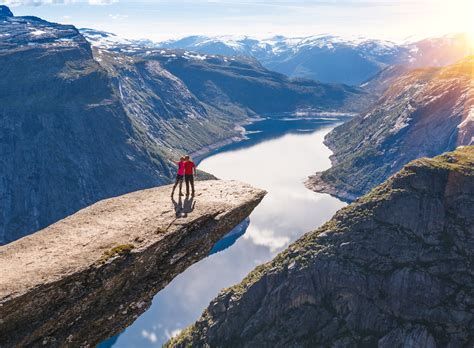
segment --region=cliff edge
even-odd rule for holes
[[[198,321],[170,342],[167,346],[180,347],[422,347],[473,347],[474,340],[474,145],[430,159],[425,158],[411,162],[395,175],[363,197],[341,210],[328,222],[319,229],[305,235],[270,262],[255,269],[239,284],[223,291],[214,299]]]
[[[197,182],[197,197],[173,201],[170,196],[171,187],[167,186],[140,191],[101,201],[34,234],[0,248],[0,346],[92,346],[104,339],[121,331],[150,306],[153,296],[176,276],[192,264],[206,256],[217,241],[247,217],[264,196],[266,192],[235,181],[212,180]]]

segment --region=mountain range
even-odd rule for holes
[[[431,66],[442,66],[454,63],[472,52],[472,47],[467,34],[457,34],[405,43],[396,43],[391,41],[362,38],[349,39],[327,34],[314,36],[290,38],[282,36],[276,36],[266,39],[259,39],[248,37],[231,37],[219,36],[215,37],[197,36],[191,36],[176,40],[166,41],[156,44],[161,47],[185,49],[205,54],[219,54],[231,56],[245,55],[253,57],[260,61],[266,68],[294,77],[304,77],[327,83],[342,83],[350,85],[359,85],[365,82],[385,68],[392,65],[402,65],[412,68]]]
[[[309,80],[294,80],[266,69],[253,58],[202,55],[182,50],[149,50],[143,47],[131,52],[120,52],[91,46],[89,42],[74,26],[51,23],[33,16],[15,17],[6,6],[0,6],[0,144],[0,243],[6,243],[33,232],[101,199],[171,182],[174,175],[173,163],[167,158],[180,154],[194,152],[240,135],[238,124],[262,114],[292,113],[298,110],[337,111],[353,111],[361,108],[368,94],[360,89],[341,85],[329,85]]]

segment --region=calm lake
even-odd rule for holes
[[[316,228],[326,221],[345,204],[337,199],[325,194],[319,194],[306,189],[303,184],[307,176],[330,166],[329,156],[331,152],[323,144],[324,136],[341,120],[331,119],[307,119],[281,118],[263,120],[247,126],[247,140],[226,146],[214,152],[201,161],[199,168],[223,179],[232,179],[246,182],[268,191],[267,195],[242,227],[240,233],[218,246],[221,251],[214,253],[186,270],[155,296],[151,308],[122,333],[102,343],[99,347],[159,347],[171,337],[196,320],[220,290],[239,282],[256,266],[270,260],[279,252],[306,232]],[[235,238],[244,232],[232,245]],[[199,182],[195,188],[199,190]]]

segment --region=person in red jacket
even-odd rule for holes
[[[186,186],[186,194],[188,197],[189,193],[189,186],[191,186],[191,195],[193,196],[195,195],[194,184],[194,176],[196,173],[196,166],[194,162],[192,161],[188,155],[187,154],[184,158],[184,175]]]
[[[171,195],[173,196],[176,188],[179,183],[179,196],[183,196],[182,191],[182,186],[184,175],[185,168],[184,167],[185,163],[185,159],[183,155],[178,162],[171,159],[170,160],[178,166],[178,169],[174,186],[173,186]]]

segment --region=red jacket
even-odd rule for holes
[[[185,171],[185,175],[190,175],[194,174],[193,171],[193,170],[196,166],[194,162],[192,161],[187,161],[184,163]]]

